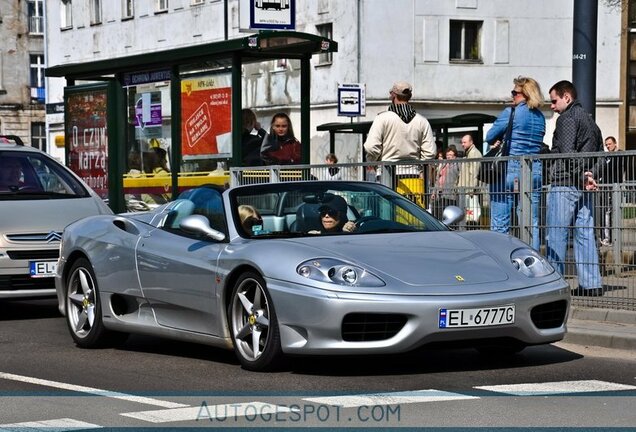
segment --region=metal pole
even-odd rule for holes
[[[228,41],[229,34],[228,25],[229,25],[228,21],[229,1],[230,0],[224,0],[224,40]]]
[[[577,90],[579,100],[585,110],[595,117],[596,91],[597,34],[597,26],[598,4],[597,0],[574,0],[573,29],[572,81]]]

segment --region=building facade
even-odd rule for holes
[[[574,0],[561,1],[545,0],[510,1],[506,0],[361,0],[351,1],[318,0],[296,2],[296,30],[328,37],[338,42],[338,52],[313,56],[311,63],[311,162],[321,163],[329,148],[329,136],[315,129],[320,124],[337,121],[348,122],[350,118],[337,116],[338,85],[345,83],[361,83],[366,89],[366,115],[352,120],[370,120],[389,105],[388,92],[394,80],[408,80],[414,85],[414,106],[427,117],[443,117],[475,112],[497,115],[509,101],[513,78],[522,75],[534,77],[542,86],[545,97],[552,83],[572,77],[572,37]],[[241,14],[245,13],[246,0],[160,0],[82,1],[63,0],[47,3],[47,61],[52,66],[116,58],[243,37],[247,34],[240,28]],[[597,98],[596,119],[604,134],[618,136],[621,147],[636,148],[636,143],[625,146],[632,114],[626,109],[627,95],[625,49],[627,3],[601,0],[598,11]],[[297,122],[300,93],[298,62],[277,60],[243,65],[243,106],[254,109],[266,130],[273,112],[285,109]],[[360,137],[344,137],[335,144],[341,162],[362,160]],[[65,80],[58,78],[49,78],[47,101],[51,105],[63,102]],[[63,114],[49,114],[49,141],[63,133]],[[547,103],[543,109],[549,121],[546,143],[550,142],[553,116]]]
[[[0,134],[18,135],[24,142],[45,151],[48,151],[45,122],[45,84],[44,76],[45,66],[44,21],[44,0],[21,1],[17,0],[1,0],[0,11]]]

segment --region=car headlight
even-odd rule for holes
[[[335,259],[319,258],[306,261],[300,264],[297,268],[297,273],[302,276],[313,280],[347,286],[381,287],[386,285],[380,278],[370,273],[366,269]]]
[[[534,250],[529,248],[520,248],[512,252],[511,257],[511,262],[516,269],[527,277],[540,277],[548,275],[554,272],[555,270],[548,262],[547,260]]]

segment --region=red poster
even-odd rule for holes
[[[67,97],[67,106],[66,121],[67,127],[66,134],[69,143],[67,160],[69,168],[77,174],[102,198],[108,198],[108,140],[106,124],[106,113],[107,97],[106,90],[95,90],[72,94]]]
[[[231,87],[219,87],[216,79],[204,77],[182,81],[181,95],[182,113],[182,155],[206,155],[224,153],[231,153]]]

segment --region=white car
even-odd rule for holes
[[[76,175],[49,155],[35,148],[24,145],[18,136],[0,135],[0,300],[55,297],[54,277],[59,255],[60,241],[63,229],[70,223],[87,216],[112,213],[109,207]]]

